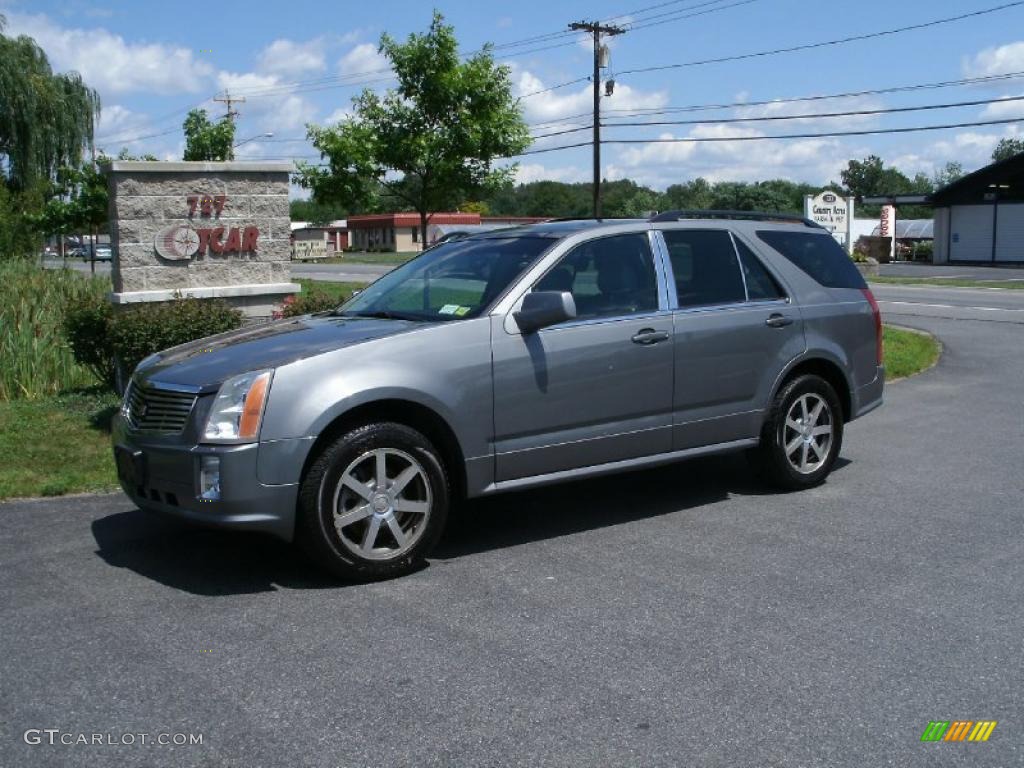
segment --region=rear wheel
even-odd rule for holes
[[[811,487],[823,481],[830,472],[841,449],[843,434],[843,414],[837,395],[832,387],[827,381],[816,375],[802,375],[786,383],[776,395],[769,417],[764,426],[756,458],[768,480],[781,488],[795,490]]]
[[[448,482],[438,453],[423,435],[407,426],[391,423],[375,423],[352,430],[327,446],[309,468],[300,488],[298,539],[316,562],[338,576],[354,580],[371,580],[395,577],[416,568],[435,545],[445,525],[449,502]]]

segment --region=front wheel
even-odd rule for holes
[[[445,526],[449,503],[448,481],[441,460],[431,443],[419,432],[400,424],[376,423],[356,428],[327,445],[309,468],[300,489],[298,539],[314,560],[334,574],[350,580],[371,580],[395,577],[416,568],[435,545]]]
[[[843,413],[837,396],[832,386],[821,377],[809,374],[798,377],[784,384],[774,399],[771,411],[762,431],[761,444],[757,452],[757,460],[768,480],[779,487],[789,490],[801,490],[821,483],[831,471],[841,448],[843,436]]]

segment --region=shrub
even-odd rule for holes
[[[97,380],[110,389],[116,389],[116,365],[110,339],[110,326],[114,308],[104,296],[85,296],[73,302],[66,310],[64,320],[64,334],[77,362],[91,371]]]
[[[79,363],[65,340],[62,329],[68,305],[81,301],[92,300],[105,301],[103,297],[109,289],[109,281],[101,278],[87,279],[69,270],[44,270],[28,260],[0,261],[0,397],[0,401],[46,397],[68,389],[88,386],[95,383],[90,367]]]
[[[167,348],[240,327],[243,314],[222,300],[183,299],[162,303],[137,305],[117,311],[89,299],[76,302],[68,311],[65,332],[78,362],[92,370],[105,385],[115,390],[119,371],[124,379],[145,357]]]
[[[340,305],[345,299],[334,296],[319,288],[313,288],[296,295],[289,296],[283,303],[282,310],[274,315],[286,318],[326,311],[333,309]]]

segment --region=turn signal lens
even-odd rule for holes
[[[264,373],[255,379],[245,398],[239,429],[239,439],[254,439],[258,434],[262,413],[270,378],[270,373]]]

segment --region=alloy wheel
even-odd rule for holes
[[[832,447],[835,427],[832,412],[826,400],[814,392],[801,395],[794,401],[787,414],[783,430],[782,443],[784,453],[792,468],[801,474],[811,474],[820,469],[827,459]]]
[[[404,451],[381,447],[362,454],[348,465],[337,483],[331,508],[334,528],[342,544],[358,557],[373,560],[389,560],[399,557],[413,548],[426,529],[431,510],[432,497],[426,471],[419,461]]]

